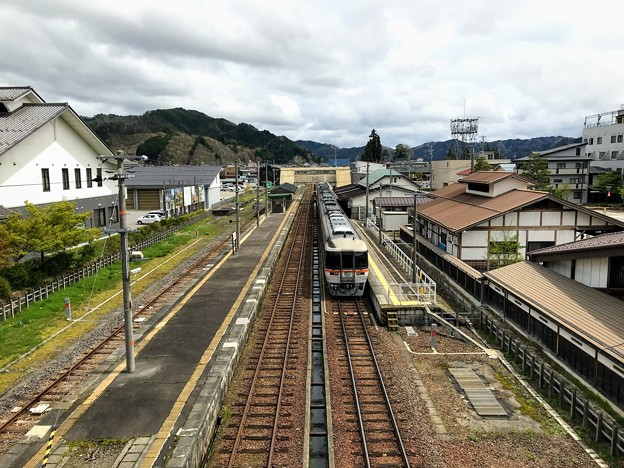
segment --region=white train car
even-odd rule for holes
[[[364,241],[360,239],[350,221],[339,206],[331,186],[327,183],[322,182],[317,185],[317,210],[320,226],[322,250],[322,261],[325,283],[330,295],[337,297],[354,297],[363,295],[368,277],[368,254],[367,247]]]

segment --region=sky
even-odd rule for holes
[[[162,0],[113,0],[89,2],[73,0],[5,0],[0,3],[0,18],[4,19],[0,34],[0,86],[30,86],[48,103],[66,102],[81,116],[90,117],[97,114],[140,115],[149,110],[180,107],[238,123],[245,122],[293,140],[311,140],[344,148],[364,146],[375,128],[384,146],[417,145],[451,139],[450,119],[478,119],[478,141],[547,136],[581,137],[585,116],[616,110],[624,104],[624,43],[622,39],[623,0],[584,2],[577,0],[352,0],[348,1],[308,0]]]

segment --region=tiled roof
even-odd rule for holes
[[[0,87],[0,101],[13,101],[28,93],[33,91],[31,87]]]
[[[221,166],[138,166],[132,167],[128,164],[127,172],[135,177],[127,178],[124,184],[129,188],[160,188],[172,186],[189,185],[208,185],[212,183],[221,170]]]
[[[13,112],[9,113],[0,113],[0,155],[4,153],[47,123],[60,115],[69,108],[68,103],[62,104],[26,104]]]
[[[608,295],[550,270],[536,263],[524,261],[483,273],[486,277],[500,284],[536,309],[544,312],[563,323],[597,347],[620,359],[624,358],[624,325],[623,302]]]
[[[571,253],[601,250],[624,249],[624,231],[619,232],[608,233],[585,239],[535,250],[528,253],[529,257],[534,256],[545,256],[566,253]]]

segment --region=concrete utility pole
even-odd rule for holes
[[[238,173],[238,165],[235,161],[235,178],[236,176],[235,185],[235,198],[236,220],[236,233],[235,250],[237,251],[239,247],[240,243],[240,215],[239,210],[240,212],[239,196]]]
[[[369,178],[368,180],[369,174],[369,163],[367,160],[366,171],[366,181],[367,179],[366,188],[366,198],[365,205],[366,203],[365,209],[366,213],[365,214],[365,220],[367,220],[369,216]]]
[[[132,312],[130,282],[128,237],[126,203],[124,184],[124,180],[134,176],[124,173],[124,160],[146,160],[147,156],[130,156],[118,153],[116,156],[102,156],[98,157],[105,163],[108,159],[115,159],[117,162],[117,173],[109,179],[118,181],[119,215],[119,229],[115,230],[109,230],[108,233],[115,232],[119,233],[120,237],[120,242],[122,269],[122,281],[125,335],[126,370],[129,374],[135,372],[134,343],[132,321]]]
[[[257,164],[256,195],[256,213],[257,227],[259,226],[260,212],[260,163],[258,160]]]
[[[417,200],[418,196],[416,193],[414,196],[414,201],[413,224],[413,234],[412,257],[413,265],[412,272],[412,283],[417,283],[416,264],[416,248],[417,244],[416,237],[417,228],[416,230],[417,222]]]

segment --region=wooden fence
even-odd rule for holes
[[[537,355],[529,350],[527,346],[514,337],[509,329],[505,328],[494,318],[483,312],[481,319],[481,327],[494,339],[496,344],[525,375],[532,381],[537,380],[537,386],[543,394],[547,395],[549,399],[557,401],[560,408],[568,411],[571,419],[580,419],[583,428],[593,435],[596,443],[609,443],[611,456],[618,457],[624,454],[624,439],[617,424],[608,413],[597,407],[570,381],[555,371]]]
[[[121,254],[117,253],[98,260],[81,269],[61,276],[35,290],[28,292],[24,295],[17,298],[13,299],[7,304],[2,305],[0,311],[0,317],[4,320],[11,318],[35,302],[47,299],[50,294],[65,288],[85,278],[96,274],[99,270],[115,263],[121,260]],[[141,250],[152,245],[159,243],[181,228],[194,224],[199,220],[203,219],[211,214],[207,210],[204,214],[197,216],[167,230],[160,232],[145,240],[130,247],[130,251],[135,250]]]

